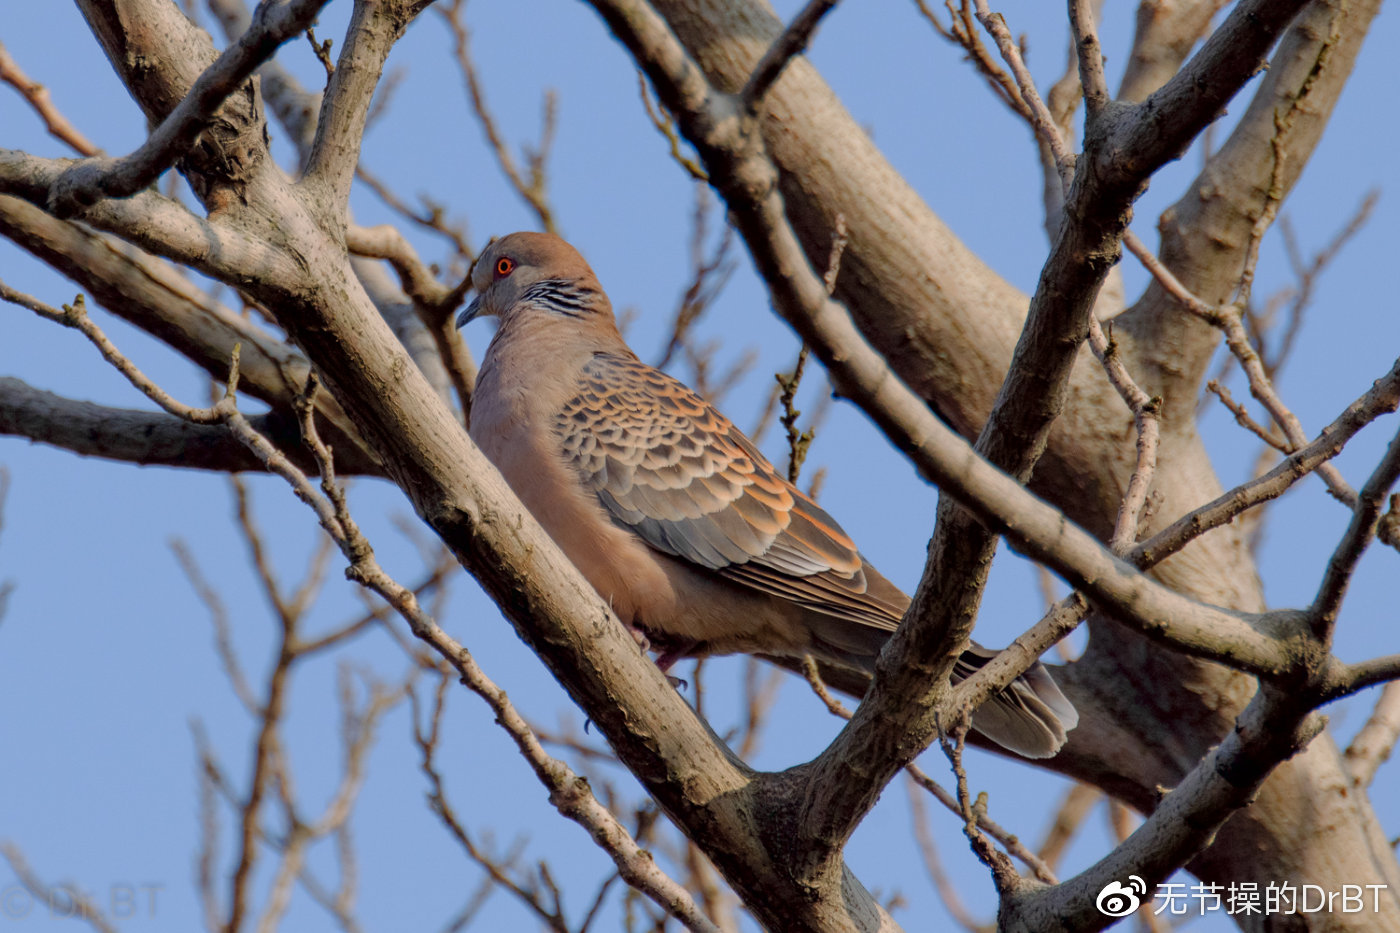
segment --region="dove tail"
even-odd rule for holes
[[[1053,757],[1066,742],[1067,733],[1078,724],[1078,712],[1057,685],[1048,669],[1037,662],[1009,686],[983,703],[972,715],[972,728],[1000,746],[1025,758],[1038,759]],[[874,671],[876,656],[842,653],[841,662],[855,664],[862,674],[841,677],[834,669],[827,681],[832,685],[855,696],[862,695]],[[962,654],[955,666],[952,681],[956,683],[966,679],[997,653],[974,645]]]

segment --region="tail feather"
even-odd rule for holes
[[[1067,740],[1067,733],[1078,724],[1078,713],[1061,691],[1046,668],[1038,661],[1006,689],[990,698],[972,714],[972,727],[998,744],[1026,758],[1039,759],[1054,756]],[[953,678],[954,683],[963,680],[996,654],[974,643],[959,659]]]
[[[863,695],[873,674],[876,658],[899,624],[910,598],[866,561],[861,565],[867,583],[866,600],[868,608],[853,620],[850,615],[812,611],[803,616],[803,624],[815,653],[824,655],[823,675],[831,686],[857,697]],[[989,699],[972,714],[972,728],[997,744],[1025,758],[1042,759],[1056,755],[1079,720],[1077,712],[1044,666],[1037,662],[1007,688]],[[956,683],[970,676],[998,653],[972,642],[956,662],[951,680]]]
[[[972,714],[972,728],[1000,746],[1025,758],[1038,759],[1053,757],[1067,741],[1067,733],[1078,724],[1078,713],[1061,691],[1048,670],[1038,661],[1007,688],[989,699]],[[829,685],[853,696],[863,696],[873,673],[879,646],[871,653],[837,649],[832,652],[827,644],[829,665],[823,665],[823,675]],[[958,658],[952,677],[954,683],[963,681],[998,653],[974,643]],[[889,632],[869,633],[882,644]]]

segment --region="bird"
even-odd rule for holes
[[[497,317],[498,327],[482,360],[471,402],[469,435],[559,547],[665,671],[680,658],[748,652],[794,667],[810,654],[842,689],[859,696],[873,675],[878,654],[900,622],[911,599],[870,564],[836,520],[780,473],[731,421],[684,383],[642,361],[627,345],[617,327],[610,300],[587,262],[575,248],[553,233],[517,232],[492,241],[470,270],[475,297],[457,319],[458,328],[479,317]],[[974,712],[970,726],[1005,749],[1029,759],[1056,755],[1079,717],[1040,662]],[[995,654],[972,642],[955,663],[952,681],[963,680]]]

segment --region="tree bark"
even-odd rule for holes
[[[886,161],[810,65],[800,58],[790,63],[764,100],[761,125],[767,150],[778,166],[788,215],[815,268],[823,268],[838,213],[850,230],[836,294],[899,376],[966,437],[978,433],[1001,383],[1026,312],[1027,298],[1005,282],[960,242]],[[1051,767],[1102,787],[1146,813],[1226,731],[1255,690],[1253,680],[1211,664],[1173,655],[1107,621],[1095,619],[1086,656],[1057,674],[1081,712],[1081,723]],[[1289,158],[1276,187],[1291,188],[1325,125],[1378,4],[1312,3],[1290,28],[1239,130],[1176,209],[1165,217],[1164,259],[1208,300],[1219,300],[1239,276],[1247,237],[1272,174],[1272,107],[1308,94],[1306,114],[1287,138]],[[1334,930],[1400,922],[1400,871],[1365,796],[1350,792],[1335,744],[1325,735],[1270,777],[1253,806],[1232,818],[1191,868],[1206,882],[1315,883],[1331,891],[1356,882],[1389,884],[1382,914],[1309,918]],[[1204,369],[1219,333],[1179,312],[1155,286],[1123,320],[1125,359],[1148,391],[1165,395],[1169,410],[1153,492],[1162,499],[1145,535],[1222,491],[1194,425],[1194,407]],[[1072,377],[1071,398],[1031,482],[1034,490],[1106,540],[1134,461],[1133,422],[1086,349]],[[734,93],[783,27],[766,5],[745,0],[659,0],[655,4],[714,86]],[[1210,533],[1156,568],[1158,579],[1205,602],[1254,612],[1265,607],[1257,573],[1240,531],[1230,525]],[[1180,259],[1190,251],[1203,255],[1197,276]]]

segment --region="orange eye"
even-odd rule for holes
[[[497,278],[509,275],[515,267],[515,262],[511,259],[507,257],[501,257],[498,261],[495,267],[495,271]]]

